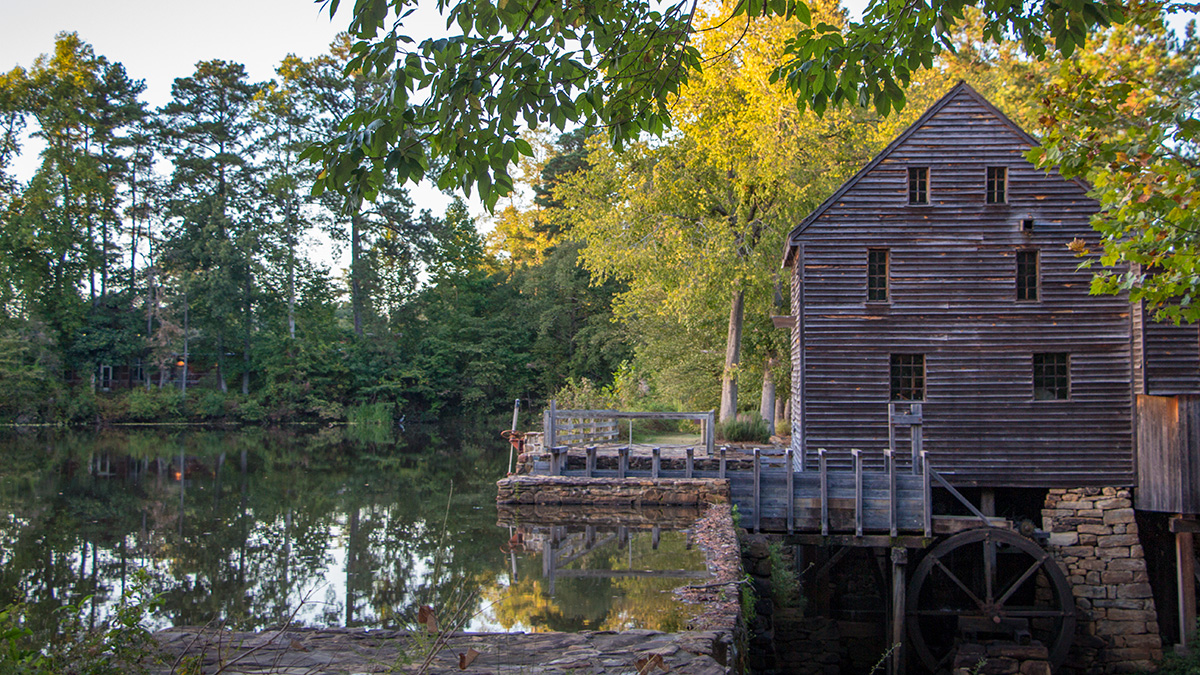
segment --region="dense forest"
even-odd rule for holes
[[[670,99],[675,128],[614,149],[600,133],[562,121],[530,131],[495,164],[516,164],[514,190],[478,223],[460,198],[439,214],[415,205],[400,179],[358,199],[312,189],[320,174],[306,149],[333,136],[346,115],[392,93],[388,71],[352,68],[352,39],[343,35],[319,58],[284,57],[270,82],[251,82],[240,64],[212,59],[175,80],[170,102],[154,110],[142,100],[143,83],[72,33],[62,33],[46,55],[0,76],[0,422],[85,423],[136,421],[333,422],[364,417],[424,418],[490,414],[518,400],[645,409],[720,409],[724,421],[741,412],[776,423],[784,417],[790,373],[786,331],[772,327],[772,314],[787,314],[787,285],[779,267],[785,233],[957,81],[965,79],[1033,134],[1061,140],[1075,119],[1063,112],[1063,100],[1101,71],[1131,74],[1147,92],[1195,92],[1195,36],[1176,37],[1155,19],[1110,28],[1066,59],[1033,59],[1016,43],[987,43],[979,17],[968,12],[935,62],[912,77],[903,110],[844,106],[813,114],[771,75],[799,18],[727,23],[716,12],[694,41],[707,66]],[[845,10],[816,2],[808,21],[842,25]],[[32,147],[41,149],[33,176],[17,176],[14,163]],[[317,238],[333,240],[345,267],[320,252]]]

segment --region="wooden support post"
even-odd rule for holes
[[[629,447],[618,448],[619,461],[618,470],[618,478],[624,479],[628,470],[629,460]]]
[[[818,451],[820,482],[821,524],[821,534],[828,537],[829,531],[828,487],[828,477],[826,457],[826,452],[824,448],[819,448]]]
[[[753,454],[753,506],[754,510],[753,519],[753,529],[755,533],[760,532],[761,518],[761,449],[755,448]]]
[[[921,471],[922,455],[923,450],[922,445],[922,404],[914,402],[911,406],[911,415],[918,420],[910,426],[912,459],[912,471],[913,475],[920,475]]]
[[[557,445],[556,436],[556,428],[557,424],[556,413],[556,401],[551,398],[544,423],[544,443],[546,448],[551,448]]]
[[[787,503],[787,530],[789,534],[794,533],[795,509],[794,475],[795,469],[793,465],[793,451],[789,447],[785,452],[785,460]]]
[[[893,547],[891,551],[892,573],[892,609],[890,645],[891,650],[890,671],[893,675],[902,675],[904,668],[904,654],[906,602],[906,580],[905,570],[907,562],[907,549],[900,547]]]
[[[726,479],[727,467],[727,447],[723,446],[719,451],[719,479]]]
[[[851,449],[854,462],[855,484],[855,536],[860,538],[863,534],[863,512],[864,508],[863,499],[863,479],[861,451],[858,449]]]
[[[931,479],[931,469],[928,462],[927,452],[922,451],[921,458],[922,474],[923,478],[922,485],[923,517],[923,521],[924,537],[932,537],[932,510]]]
[[[888,404],[888,448],[894,455],[896,451],[896,436],[895,429],[896,403],[892,402]]]
[[[1190,532],[1176,532],[1176,546],[1177,580],[1180,629],[1179,645],[1185,653],[1195,646],[1188,643],[1191,634],[1196,628],[1196,564],[1194,548],[1194,534]]]
[[[597,446],[587,446],[585,450],[586,454],[586,477],[593,477],[596,469],[597,461]]]
[[[585,538],[584,543],[587,548],[594,546],[596,539],[596,525],[587,525],[585,528]]]
[[[689,479],[694,477],[694,449],[689,446],[686,450],[685,478]]]
[[[560,463],[560,454],[561,448],[552,445],[549,449],[549,455],[550,459],[549,464],[549,474],[553,476],[560,475],[561,470]]]
[[[890,536],[894,537],[898,537],[898,502],[897,487],[896,464],[894,452],[891,448],[885,451],[885,462],[888,474],[889,486],[889,520]]]
[[[661,458],[661,449],[658,447],[652,447],[652,458],[651,477],[655,479],[660,478]]]
[[[706,457],[712,457],[715,444],[715,411],[711,410],[707,412],[707,416],[704,421],[704,437]]]

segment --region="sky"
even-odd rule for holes
[[[39,55],[53,51],[55,34],[72,30],[93,47],[96,54],[123,64],[131,78],[145,80],[147,88],[142,98],[154,108],[169,102],[174,79],[191,75],[198,61],[218,59],[243,63],[252,82],[272,79],[276,66],[289,53],[306,59],[325,53],[336,34],[346,29],[354,0],[345,0],[332,22],[327,9],[309,0],[0,0],[0,72],[6,72],[19,65],[28,68]],[[416,206],[441,214],[450,199],[428,184],[410,190]],[[24,177],[32,174],[37,164],[37,149],[27,143],[16,171]],[[434,15],[411,27],[413,36],[440,33],[445,24]],[[476,205],[472,212],[480,216],[483,207]]]

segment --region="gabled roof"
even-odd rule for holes
[[[795,238],[810,224],[822,215],[835,204],[867,174],[877,166],[960,94],[967,95],[1032,146],[1040,145],[1037,141],[964,81],[960,80],[955,86],[936,102],[917,120],[898,136],[882,151],[840,187],[827,199],[795,227],[791,231],[785,241],[783,267],[790,267],[793,263],[796,247]]]

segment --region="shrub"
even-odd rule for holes
[[[748,419],[741,418],[725,423],[718,423],[716,430],[718,439],[731,442],[740,442],[769,443],[771,434],[767,424],[759,417]]]
[[[128,414],[131,419],[142,421],[160,421],[179,416],[182,398],[180,392],[174,388],[162,389],[153,388],[148,390],[137,388],[130,391],[127,399],[128,403]]]
[[[799,605],[800,597],[800,586],[793,567],[784,556],[782,542],[778,541],[771,541],[768,547],[771,574],[770,578],[772,598],[776,606],[785,608]]]

